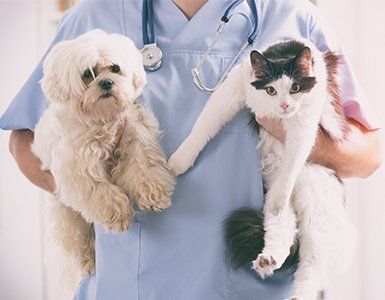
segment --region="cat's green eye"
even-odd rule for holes
[[[277,92],[275,88],[271,86],[267,86],[269,87],[266,87],[266,91],[269,95],[273,96],[277,94]]]
[[[300,85],[297,83],[293,83],[290,90],[290,93],[294,94],[299,92],[301,89]]]

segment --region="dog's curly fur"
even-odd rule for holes
[[[135,212],[131,202],[135,200],[140,210],[145,211],[150,210],[161,211],[171,205],[170,199],[175,183],[174,177],[170,173],[164,154],[159,145],[160,133],[156,118],[137,100],[146,82],[146,76],[142,64],[142,56],[129,38],[116,34],[108,34],[100,30],[93,30],[75,39],[58,43],[48,55],[44,63],[44,75],[41,81],[42,88],[50,102],[35,130],[35,138],[32,149],[42,163],[42,170],[51,170],[56,182],[56,193],[61,205],[55,205],[55,215],[61,225],[56,227],[56,238],[67,252],[74,256],[79,267],[84,275],[95,272],[93,223],[103,224],[105,228],[117,233],[127,230],[132,222]],[[125,128],[118,142],[118,131]]]

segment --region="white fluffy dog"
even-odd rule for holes
[[[55,178],[59,203],[55,208],[56,224],[55,237],[67,252],[71,254],[84,275],[95,272],[93,223],[103,224],[105,228],[117,233],[127,230],[131,224],[135,211],[131,203],[134,199],[141,211],[151,210],[160,211],[170,206],[170,198],[175,182],[167,166],[165,157],[158,143],[160,136],[157,120],[151,113],[145,110],[138,100],[143,87],[146,83],[146,76],[142,64],[142,56],[129,38],[116,34],[108,34],[100,30],[93,30],[75,39],[58,43],[47,56],[44,65],[44,75],[41,81],[42,88],[50,103],[36,127],[32,150],[41,160],[43,170],[50,170]],[[124,128],[122,135],[117,132]]]

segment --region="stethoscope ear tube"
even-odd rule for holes
[[[237,53],[232,59],[230,63],[229,63],[220,79],[216,85],[212,88],[207,87],[203,82],[202,78],[200,76],[200,70],[198,67],[191,70],[194,84],[198,87],[199,90],[212,94],[226,78],[228,74],[236,62],[243,52],[250,44],[248,38],[243,44],[239,51]],[[203,59],[202,59],[199,65],[201,66],[204,61]]]
[[[251,22],[251,29],[250,33],[240,49],[230,62],[216,85],[212,88],[207,87],[204,83],[200,75],[200,69],[206,60],[216,44],[225,26],[229,21],[231,17],[230,13],[235,9],[235,7],[245,0],[236,0],[227,8],[224,14],[221,19],[221,22],[218,27],[215,36],[202,58],[199,62],[197,66],[191,70],[193,81],[199,90],[212,94],[226,78],[228,74],[238,59],[246,48],[253,43],[255,38],[257,34],[258,22],[258,18],[256,6],[254,0],[246,0],[250,7],[253,16],[254,22]]]

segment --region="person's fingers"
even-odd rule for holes
[[[261,118],[256,118],[256,120],[260,126],[261,126],[268,132],[276,138],[280,140],[280,141],[284,141],[285,137],[285,134],[281,120],[282,119],[275,118],[263,117]]]

